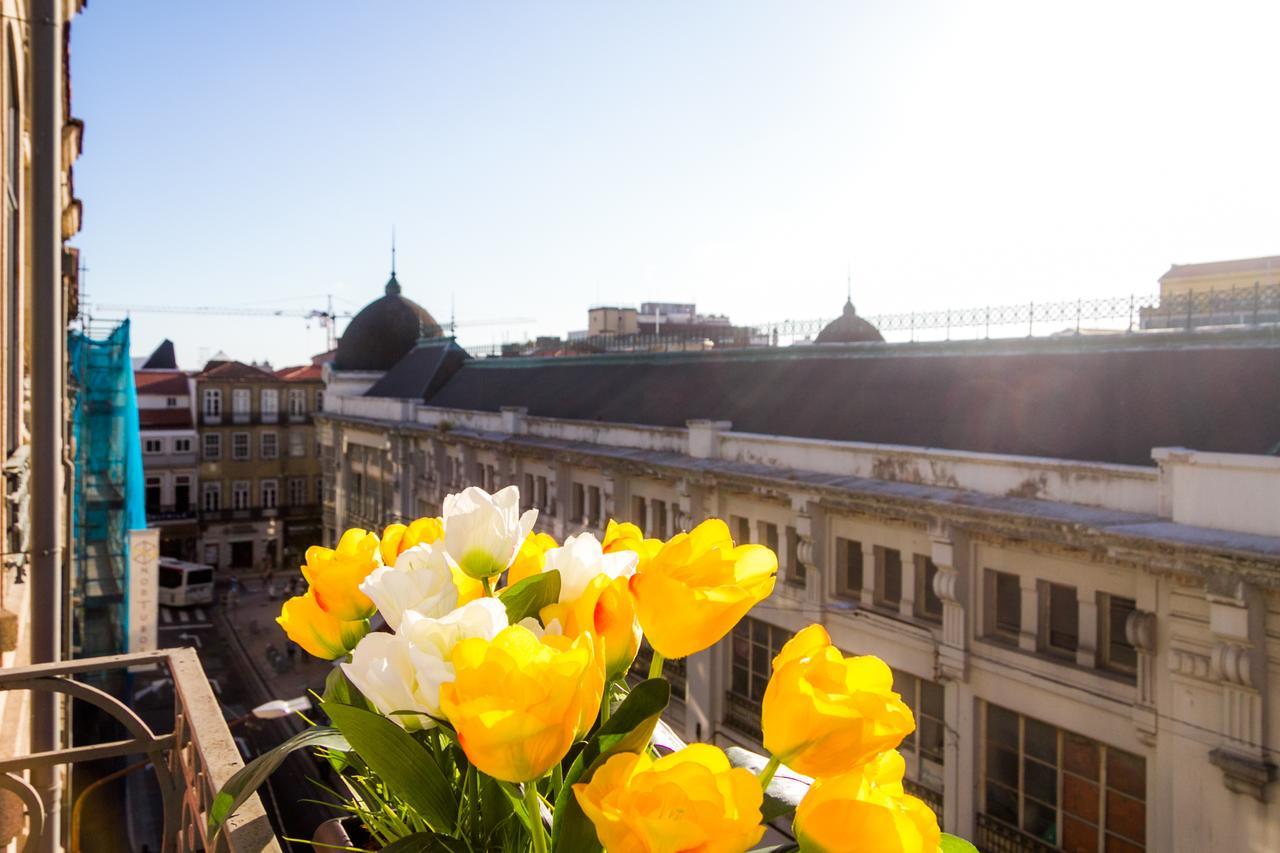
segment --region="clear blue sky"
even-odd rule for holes
[[[770,2],[174,2],[92,2],[73,28],[73,111],[88,125],[75,183],[86,208],[82,247],[90,303],[248,305],[304,311],[333,293],[338,309],[354,310],[382,293],[394,223],[404,292],[445,321],[453,300],[460,323],[532,317],[509,325],[460,327],[462,342],[484,343],[584,327],[589,303],[688,300],[742,322],[832,315],[840,309],[848,265],[861,314],[1149,291],[1170,263],[1280,253],[1280,114],[1275,105],[1277,4]],[[237,358],[296,364],[323,347],[323,333],[299,320],[135,314],[136,354],[170,336],[185,367],[220,349]]]

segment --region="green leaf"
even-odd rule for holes
[[[563,786],[556,800],[552,828],[552,849],[558,853],[584,853],[601,849],[594,827],[582,811],[572,791],[573,783],[589,781],[597,768],[615,754],[626,752],[639,752],[646,747],[670,698],[670,686],[665,680],[658,678],[644,681],[634,688],[610,718],[586,744],[566,773]]]
[[[429,832],[422,832],[400,838],[381,848],[381,853],[468,853],[468,848],[465,843],[449,837]]]
[[[336,728],[318,726],[309,728],[259,756],[234,774],[216,795],[208,813],[208,832],[216,837],[226,820],[238,809],[292,752],[305,748],[322,747],[345,751],[351,748],[347,740]]]
[[[432,754],[399,726],[381,715],[347,705],[325,703],[322,707],[367,765],[395,795],[415,810],[428,826],[437,831],[450,831],[455,827],[458,806],[453,791]]]
[[[941,840],[940,853],[978,853],[977,848],[969,842],[956,836],[945,833],[942,833]]]
[[[541,609],[558,601],[561,585],[561,579],[558,571],[553,570],[534,575],[500,591],[497,596],[505,606],[510,624],[515,624],[527,617],[538,618]]]
[[[764,820],[768,822],[778,818],[791,816],[809,789],[811,782],[805,777],[800,777],[785,767],[780,767],[774,776],[765,794],[762,810]],[[737,747],[729,747],[725,751],[732,766],[745,768],[758,775],[768,761],[765,757],[751,751]]]
[[[372,711],[373,706],[348,679],[340,666],[334,666],[326,677],[324,690],[321,699],[322,703],[334,703],[357,707]]]

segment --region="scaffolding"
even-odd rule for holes
[[[145,498],[135,383],[129,353],[130,325],[127,319],[96,339],[91,329],[69,333],[68,353],[72,394],[72,444],[74,455],[74,474],[71,486],[72,608],[72,646],[74,657],[85,657],[124,653],[128,632],[129,530],[146,527]]]

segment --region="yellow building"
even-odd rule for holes
[[[271,568],[298,563],[306,546],[320,539],[321,470],[311,416],[323,406],[323,385],[319,366],[311,365],[273,371],[235,361],[210,361],[195,378],[198,405],[200,540],[198,560],[220,568]]]
[[[1175,264],[1159,279],[1161,298],[1182,294],[1218,292],[1280,286],[1280,255],[1258,258],[1186,264]]]

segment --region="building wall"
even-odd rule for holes
[[[1251,289],[1257,285],[1263,287],[1280,285],[1280,264],[1275,263],[1274,259],[1260,259],[1260,263],[1253,267],[1223,271],[1207,271],[1202,274],[1167,276],[1160,279],[1161,295],[1166,296],[1177,294],[1218,292]]]
[[[517,410],[495,414],[336,398],[318,428],[332,463],[325,472],[340,499],[350,474],[345,451],[354,443],[383,449],[393,478],[379,518],[362,517],[366,527],[437,510],[444,495],[468,484],[522,486],[525,504],[540,508],[539,528],[562,538],[585,528],[601,532],[608,518],[630,519],[667,536],[712,515],[726,519],[736,538],[769,543],[780,553],[778,588],[730,637],[685,662],[686,698],[671,714],[690,739],[758,747],[758,699],[773,655],[792,631],[820,621],[847,653],[875,653],[895,669],[896,682],[915,709],[920,729],[905,748],[913,790],[940,810],[945,828],[1000,849],[1039,849],[1018,826],[1036,828],[1055,845],[1091,840],[1124,850],[1280,849],[1280,820],[1273,777],[1280,725],[1275,712],[1280,696],[1280,525],[1254,519],[1250,535],[1177,523],[1162,506],[1206,505],[1259,487],[1252,477],[1278,477],[1265,460],[1213,465],[1213,477],[1187,481],[1169,464],[1149,469],[874,446],[734,434],[727,423],[693,422],[685,431],[532,419]],[[340,501],[325,507],[328,537],[351,525]],[[832,478],[853,468],[861,480]]]

